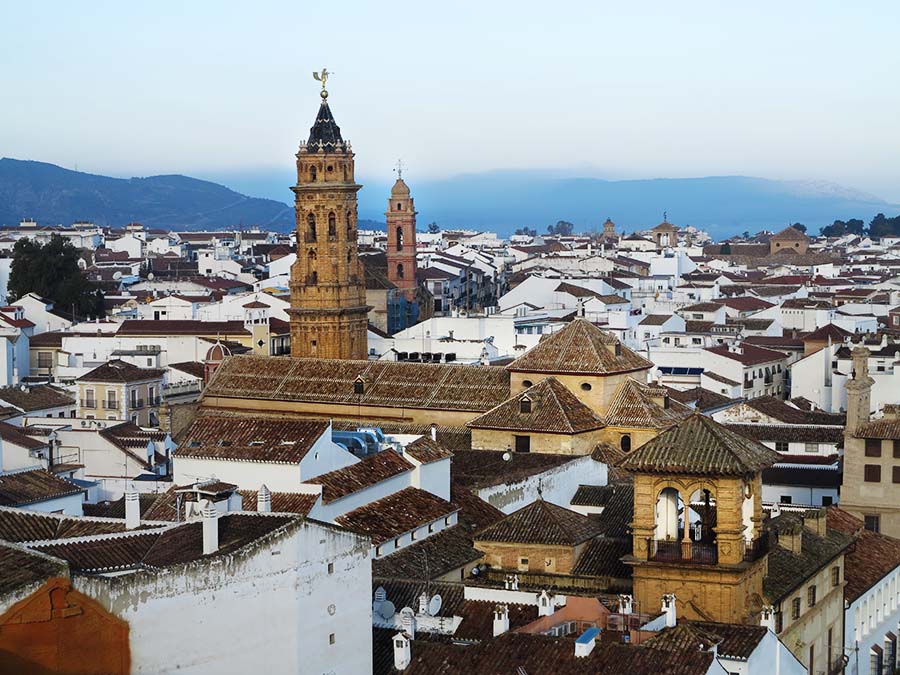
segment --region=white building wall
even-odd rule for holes
[[[220,480],[237,485],[240,489],[257,490],[263,483],[273,492],[313,492],[313,489],[303,489],[300,478],[300,469],[297,464],[205,459],[189,457],[179,457],[176,452],[173,461],[173,477],[176,485],[183,485],[215,477]]]
[[[370,545],[367,539],[306,520],[292,533],[260,546],[245,555],[187,564],[156,574],[134,574],[115,577],[73,577],[73,587],[95,599],[109,611],[128,622],[132,673],[295,673],[354,675],[372,672],[372,622]]]
[[[579,485],[606,485],[608,481],[608,468],[606,464],[594,460],[589,456],[576,457],[571,461],[542,473],[533,475],[521,481],[484,487],[476,490],[478,496],[506,514],[509,514],[536,500],[539,494],[538,488],[544,500],[569,509],[570,503]],[[514,455],[511,461],[515,462]]]
[[[80,516],[84,515],[82,506],[84,499],[84,493],[77,493],[37,503],[29,504],[21,508],[26,510],[49,513],[62,513],[66,515]]]
[[[887,662],[886,633],[889,631],[897,635],[900,624],[900,568],[898,566],[845,609],[845,653],[849,659],[846,672],[850,675],[883,675],[872,672],[870,668],[870,655],[874,644],[884,650],[886,666]]]

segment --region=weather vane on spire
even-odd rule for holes
[[[398,159],[397,164],[395,170],[397,174],[398,179],[402,179],[402,172],[403,166],[402,159]]]
[[[319,72],[314,71],[313,74],[314,79],[321,82],[322,88],[320,95],[323,99],[327,99],[328,93],[326,88],[326,84],[328,79],[333,73],[328,71],[327,68],[322,67],[324,68]]]

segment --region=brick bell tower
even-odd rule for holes
[[[417,285],[416,280],[416,212],[409,188],[402,179],[401,168],[398,167],[398,178],[392,189],[385,215],[387,224],[387,252],[388,278],[403,294],[410,301],[415,301]]]
[[[322,82],[321,105],[307,141],[301,143],[297,156],[297,183],[294,187],[297,236],[297,259],[291,269],[290,292],[291,356],[338,359],[367,359],[367,314],[370,308],[366,304],[363,272],[357,253],[357,192],[362,187],[354,182],[354,156],[349,142],[344,141],[327,102],[328,93],[324,86],[329,73],[324,70],[313,75]]]

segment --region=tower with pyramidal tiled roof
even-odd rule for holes
[[[327,102],[328,93],[323,84],[321,105],[307,141],[302,143],[296,156],[297,183],[294,187],[297,236],[297,260],[291,269],[290,289],[291,297],[291,356],[342,359],[365,359],[367,355],[367,312],[363,273],[357,253],[357,193],[361,186],[354,181],[354,154],[349,143],[343,139]]]

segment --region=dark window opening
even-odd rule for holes
[[[310,213],[307,215],[308,233],[311,239],[314,240],[317,238],[316,225],[316,219],[314,213]]]
[[[526,397],[523,397],[520,401],[520,413],[527,414],[532,412],[532,400]]]
[[[865,529],[875,532],[880,532],[880,515],[864,515],[864,525]]]
[[[315,166],[311,166],[310,169],[310,180],[314,183],[317,179],[317,170]]]
[[[875,439],[867,438],[865,441],[865,457],[881,457],[882,453],[881,448],[881,439]]]
[[[530,436],[524,435],[515,435],[515,452],[520,453],[530,453]]]
[[[402,264],[397,264],[396,270],[397,278],[399,279],[403,279],[404,277],[404,268]]]
[[[582,383],[580,386],[583,391],[591,391],[592,387],[593,386],[589,383]]]
[[[336,217],[334,212],[330,212],[328,218],[328,234],[329,238],[334,238],[336,235]]]
[[[864,466],[864,482],[881,482],[881,465],[868,464]]]
[[[396,231],[396,250],[402,250],[403,246],[403,236],[402,227],[397,226]]]
[[[628,453],[631,449],[631,436],[628,434],[626,434],[621,437],[620,442],[620,447],[622,451]]]

